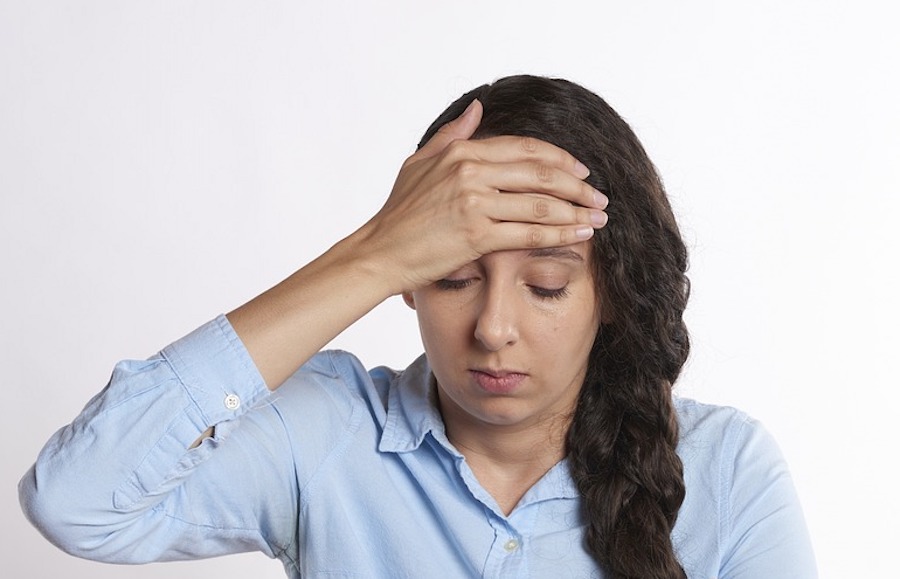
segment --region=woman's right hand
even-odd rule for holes
[[[476,101],[462,116],[442,127],[435,137],[404,163],[387,203],[367,224],[271,289],[228,314],[230,321],[270,389],[277,387],[325,344],[392,294],[419,289],[492,251],[569,245],[591,237],[594,228],[604,226],[606,198],[583,181],[589,171],[564,150],[536,139],[511,136],[469,141],[481,120],[482,106]]]
[[[431,140],[404,163],[385,206],[358,232],[365,241],[360,244],[384,274],[394,280],[393,293],[418,289],[441,278],[485,254],[500,250],[537,248],[568,245],[591,238],[594,229],[605,225],[607,198],[584,181],[589,170],[570,154],[556,146],[533,138],[505,136],[470,141],[482,116],[482,105],[476,99],[463,115],[441,128]]]

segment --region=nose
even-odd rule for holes
[[[490,287],[483,295],[483,299],[476,323],[475,332],[475,337],[482,346],[490,351],[498,351],[504,347],[515,343],[519,339],[514,299],[508,292],[505,296],[501,288]]]

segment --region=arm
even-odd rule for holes
[[[605,223],[605,198],[582,181],[588,171],[559,148],[535,140],[512,137],[467,141],[479,122],[481,108],[476,102],[465,115],[443,128],[437,136],[404,164],[387,204],[367,224],[277,286],[147,361],[120,363],[108,387],[89,404],[77,419],[54,435],[20,485],[20,498],[27,516],[53,543],[78,556],[120,562],[203,557],[255,548],[274,555],[288,542],[297,509],[291,458],[277,419],[266,398],[328,341],[390,295],[427,285],[488,251],[561,245],[590,237],[593,227]],[[235,452],[227,439],[239,437],[261,452]],[[195,442],[215,426],[215,438]],[[266,427],[247,428],[250,417]],[[537,193],[545,195],[512,195],[508,192]],[[254,439],[244,433],[259,430]]]
[[[404,163],[386,205],[363,227],[275,287],[227,315],[270,388],[275,389],[305,361],[338,334],[390,295],[421,288],[489,252],[505,249],[560,246],[587,239],[606,222],[606,198],[582,180],[588,175],[587,169],[567,153],[554,146],[531,139],[508,136],[469,142],[481,118],[481,104],[476,100],[462,116],[441,129],[432,140]],[[546,195],[511,195],[507,192],[542,193]]]
[[[232,552],[259,550],[273,556],[291,534],[291,515],[296,498],[290,449],[267,401],[269,392],[225,319],[220,317],[166,348],[149,360],[118,363],[109,384],[72,423],[56,432],[19,485],[20,500],[25,514],[50,541],[72,555],[116,563],[139,563],[157,560],[206,557]],[[218,424],[216,435],[189,452],[185,450],[198,433],[213,424]],[[238,435],[252,434],[258,452],[243,452]],[[268,421],[268,428],[247,429],[245,423],[251,416],[256,423]],[[252,492],[254,481],[265,481],[271,492]],[[241,401],[237,406],[225,403],[227,395]]]

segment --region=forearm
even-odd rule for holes
[[[462,116],[448,124],[404,164],[385,206],[362,228],[276,286],[227,315],[270,389],[276,388],[329,341],[391,295],[421,288],[483,255],[497,251],[569,245],[592,237],[593,228],[605,225],[607,198],[584,181],[589,170],[564,150],[526,137],[498,137],[481,141],[468,141],[481,119],[482,107],[476,100]],[[508,195],[512,192],[541,195]]]
[[[277,285],[229,313],[227,317],[247,349],[254,363],[270,389],[277,388],[304,363],[336,336],[398,290],[391,288],[389,274],[366,249],[365,232],[362,228]]]

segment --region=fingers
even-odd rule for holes
[[[602,209],[594,208],[578,207],[550,196],[529,194],[494,194],[488,196],[488,206],[485,210],[486,215],[495,221],[530,223],[550,225],[587,225],[596,229],[604,227],[608,220],[608,216]]]
[[[470,160],[459,161],[455,167],[455,178],[462,189],[491,190],[498,192],[521,193],[540,193],[585,207],[604,210],[610,201],[604,194],[571,173],[541,161],[524,161],[504,163],[495,163]]]
[[[505,250],[530,249],[557,247],[575,244],[591,238],[595,232],[591,226],[579,225],[559,226],[506,222],[495,225],[490,237],[483,240],[487,247],[480,248],[482,254]]]
[[[452,143],[448,150],[448,155],[457,159],[473,158],[492,163],[508,163],[522,161],[530,161],[556,168],[573,175],[579,179],[585,179],[590,173],[587,167],[565,150],[552,144],[531,137],[513,136],[499,136],[486,139],[476,140],[460,140]]]
[[[485,254],[501,250],[550,248],[579,243],[592,237],[595,230],[605,226],[608,219],[604,210],[609,202],[605,195],[584,181],[590,171],[566,150],[537,139],[517,136],[502,136],[477,140],[469,139],[479,126],[483,110],[477,99],[461,116],[442,127],[432,139],[404,163],[388,201],[367,226],[372,235],[387,241],[372,246],[385,254],[385,263],[396,264],[398,277],[409,280],[409,287],[420,287]]]
[[[419,159],[431,157],[441,152],[451,143],[456,140],[465,140],[472,136],[477,128],[482,118],[483,108],[480,100],[476,99],[471,102],[462,115],[441,127],[433,137],[414,155],[410,159]]]

